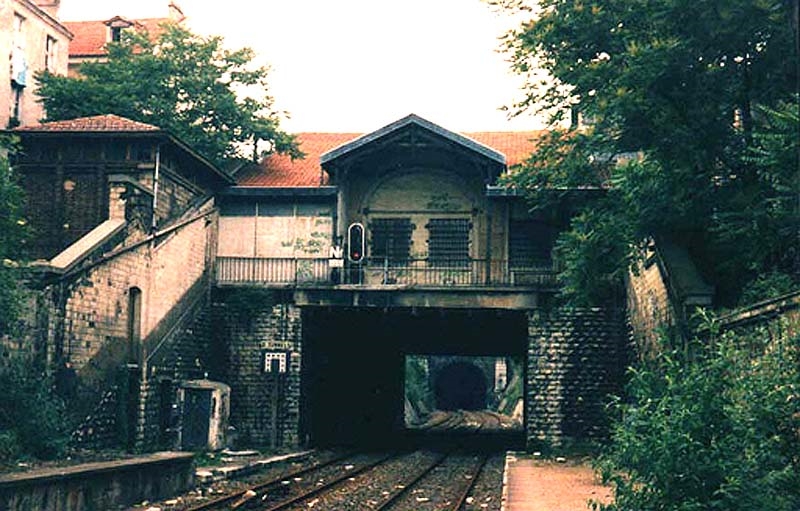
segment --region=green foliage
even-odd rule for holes
[[[585,212],[559,242],[570,260],[562,277],[574,302],[594,302],[605,293],[596,293],[625,272],[646,237],[665,238],[691,248],[702,269],[732,302],[744,284],[763,271],[780,270],[788,273],[797,257],[798,209],[798,124],[796,104],[793,100],[797,67],[787,53],[794,45],[790,4],[779,0],[732,0],[723,4],[708,1],[644,0],[542,0],[533,8],[523,0],[498,0],[488,2],[508,9],[533,11],[533,18],[505,36],[504,44],[516,71],[528,77],[523,98],[512,107],[516,111],[554,112],[553,121],[561,120],[566,107],[575,107],[590,124],[586,129],[555,132],[544,139],[533,156],[511,177],[511,183],[526,193],[535,208],[549,204],[542,196],[549,190],[608,189],[609,200],[587,201]],[[606,243],[616,245],[610,261],[583,247],[578,241],[595,232],[612,235]],[[553,79],[541,79],[535,69],[545,69]]]
[[[405,398],[416,408],[418,412],[423,413],[429,412],[435,408],[434,397],[429,387],[427,366],[425,364],[425,357],[413,356],[407,356],[405,359]]]
[[[772,338],[765,331],[748,336],[728,334],[709,344],[696,343],[682,349],[666,353],[633,371],[627,391],[629,397],[616,403],[617,421],[613,429],[611,444],[599,462],[603,475],[615,486],[615,504],[599,508],[619,511],[759,510],[791,511],[800,508],[800,336]]]
[[[53,391],[53,380],[45,371],[23,356],[13,356],[4,360],[0,367],[0,386],[3,390],[3,398],[0,402],[0,456],[4,462],[22,455],[29,455],[41,459],[52,459],[62,454],[66,447],[68,439],[64,418],[64,403]]]
[[[20,264],[24,254],[23,248],[27,233],[27,225],[23,215],[23,193],[3,151],[13,151],[14,141],[3,137],[0,141],[0,336],[13,333],[21,307],[20,289],[18,284]]]
[[[273,99],[268,93],[268,68],[253,65],[254,52],[247,48],[232,51],[226,50],[220,37],[200,37],[175,24],[167,24],[157,41],[151,42],[145,34],[126,34],[121,42],[108,44],[108,62],[88,62],[81,66],[82,78],[63,77],[46,73],[38,75],[39,90],[49,121],[111,113],[157,126],[170,132],[216,163],[238,156],[237,145],[248,145],[257,157],[259,140],[267,149],[298,157],[302,156],[293,137],[279,129],[280,114],[273,109]]]

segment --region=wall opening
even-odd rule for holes
[[[137,364],[140,362],[141,350],[141,325],[142,291],[137,287],[131,287],[128,293],[128,312],[127,331],[128,353],[127,357],[130,364]]]
[[[423,430],[436,431],[453,430],[490,432],[495,430],[510,431],[521,431],[523,426],[523,395],[524,389],[523,356],[480,356],[476,357],[459,355],[406,355],[405,360],[404,387],[405,415],[405,428],[411,430]]]

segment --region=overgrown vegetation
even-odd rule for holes
[[[617,417],[610,446],[598,464],[604,476],[614,484],[616,502],[612,505],[595,508],[620,511],[759,510],[792,511],[800,508],[800,336],[784,334],[773,337],[763,329],[747,335],[729,333],[712,340],[696,340],[687,346],[667,350],[655,359],[647,362],[632,372],[626,399],[618,401],[614,407]]]
[[[522,0],[488,0],[507,9],[529,11],[530,20],[506,36],[505,45],[515,70],[529,78],[523,97],[511,110],[551,112],[553,122],[560,122],[570,108],[585,122],[580,129],[555,131],[539,143],[536,153],[517,170],[510,182],[526,193],[533,208],[549,208],[570,193],[553,190],[606,189],[604,197],[587,201],[556,245],[564,266],[565,295],[575,304],[603,304],[617,292],[621,277],[636,260],[647,238],[666,239],[688,248],[725,305],[736,305],[748,284],[766,273],[783,274],[798,283],[800,271],[800,173],[796,50],[797,24],[791,3],[780,0],[732,0],[725,2],[658,0],[543,0],[535,3]],[[536,69],[544,69],[550,77],[543,77]]]
[[[19,284],[19,269],[24,252],[24,245],[27,235],[27,223],[24,218],[23,211],[23,192],[8,162],[8,155],[15,150],[15,141],[7,137],[1,137],[0,142],[0,337],[12,334],[16,326],[16,321],[20,311],[21,303]]]
[[[157,126],[172,133],[215,163],[222,164],[226,159],[238,157],[241,146],[249,147],[247,156],[258,158],[263,150],[285,153],[297,158],[302,155],[293,137],[280,129],[281,113],[273,108],[273,99],[268,93],[268,67],[254,65],[254,51],[248,48],[231,51],[224,48],[221,37],[202,37],[174,24],[166,24],[157,40],[151,41],[147,34],[125,31],[121,41],[108,43],[108,61],[84,63],[80,69],[82,77],[67,77],[44,73],[37,76],[39,87],[37,93],[41,96],[49,120],[61,120],[93,115],[114,114]]]
[[[8,349],[20,336],[19,320],[23,305],[23,291],[20,281],[25,252],[24,247],[29,230],[23,215],[23,193],[9,164],[7,156],[15,150],[14,140],[3,137],[0,141],[0,262],[0,365],[0,387],[3,393],[0,403],[0,463],[6,463],[15,459],[29,456],[48,459],[60,455],[65,447],[67,438],[64,429],[64,408],[62,400],[53,394],[53,379],[36,360],[27,354],[17,354]]]
[[[65,412],[64,402],[53,392],[53,379],[45,370],[25,355],[14,355],[3,360],[0,364],[0,386],[3,390],[3,397],[0,401],[0,462],[6,463],[19,458],[34,457],[40,459],[52,459],[61,455],[67,446],[68,436],[64,420]]]

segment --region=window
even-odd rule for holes
[[[551,255],[556,235],[555,227],[540,221],[520,220],[510,222],[509,239],[509,263],[512,268],[518,268],[548,266],[552,263]]]
[[[127,338],[128,340],[128,361],[131,363],[138,363],[140,354],[141,336],[142,293],[140,289],[136,287],[129,288],[128,299]]]
[[[55,72],[57,65],[57,40],[50,36],[46,36],[45,57],[45,69],[50,72]]]
[[[22,97],[24,88],[13,81],[11,84],[11,104],[9,126],[12,128],[18,126],[20,122],[21,109]]]
[[[24,32],[25,18],[15,13],[13,23],[13,40],[10,58],[10,68],[12,85],[23,87],[27,86],[27,64],[25,52],[25,43]]]
[[[23,33],[25,18],[17,13],[15,12],[13,22],[14,46],[23,46],[24,43],[23,38]]]
[[[414,227],[409,218],[377,218],[372,220],[369,225],[370,235],[370,256],[374,259],[388,259],[389,262],[405,262],[410,258],[411,236]]]
[[[429,232],[428,247],[429,261],[438,265],[457,266],[463,266],[469,262],[470,254],[469,249],[471,225],[469,219],[459,218],[449,218],[447,219],[431,219],[426,227]]]
[[[121,38],[122,27],[118,26],[114,26],[110,27],[110,40],[114,42],[118,42],[122,39]]]

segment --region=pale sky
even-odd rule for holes
[[[509,120],[498,108],[519,98],[522,79],[510,73],[506,57],[498,52],[500,35],[516,24],[506,15],[498,14],[480,0],[225,0],[178,0],[191,30],[204,35],[222,35],[228,48],[252,47],[256,52],[259,63],[271,65],[270,85],[276,108],[290,112],[291,118],[282,122],[285,131],[371,132],[412,112],[453,131],[501,131],[541,129],[543,123],[529,114]],[[167,17],[168,0],[61,0],[60,19],[67,21],[108,19],[116,15],[133,18]]]

